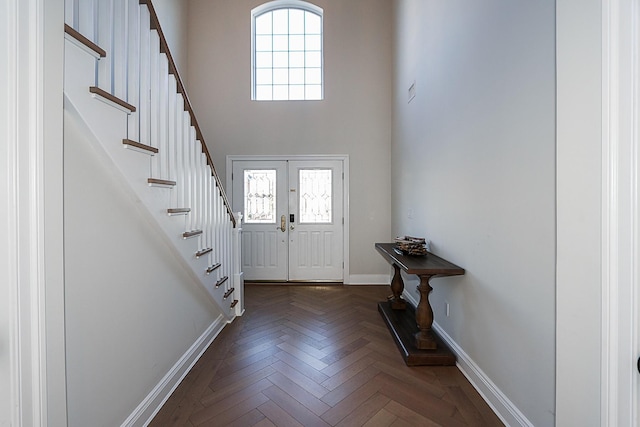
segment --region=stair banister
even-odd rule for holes
[[[169,72],[175,76],[177,84],[177,91],[183,95],[185,104],[185,109],[189,114],[191,118],[191,123],[196,132],[196,140],[201,142],[203,151],[206,157],[208,166],[210,167],[212,175],[215,179],[218,188],[224,201],[227,213],[236,228],[236,220],[218,174],[217,173],[200,127],[183,83],[161,27],[154,7],[151,0],[139,0],[140,4],[146,5],[149,10],[150,16],[150,28],[157,31],[160,39],[160,52],[164,53],[167,57],[169,65]]]

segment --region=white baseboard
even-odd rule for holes
[[[454,340],[450,337],[438,323],[434,321],[433,328],[446,343],[457,357],[457,366],[485,401],[506,426],[512,426],[533,427],[533,425],[495,384],[491,380]],[[407,292],[405,288],[402,296],[416,307],[418,302],[414,296]]]
[[[390,276],[387,274],[353,274],[349,276],[348,281],[345,281],[345,284],[350,285],[389,285],[391,280]]]
[[[158,412],[184,378],[224,327],[227,324],[221,314],[194,343],[180,359],[176,363],[123,423],[120,427],[128,427],[147,426]]]

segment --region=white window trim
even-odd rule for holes
[[[256,72],[255,63],[256,59],[255,42],[255,25],[256,17],[268,12],[280,9],[291,8],[299,9],[311,12],[316,14],[320,17],[322,30],[321,47],[321,68],[322,72],[321,79],[321,96],[320,100],[324,100],[324,12],[322,8],[311,3],[300,0],[274,0],[258,6],[251,11],[251,100],[256,101]]]

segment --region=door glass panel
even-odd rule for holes
[[[332,169],[299,169],[299,211],[300,223],[332,223]]]
[[[276,223],[276,169],[271,170],[244,170],[244,210],[246,223]]]

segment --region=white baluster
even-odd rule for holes
[[[177,190],[176,194],[178,207],[190,207],[185,201],[186,182],[184,170],[184,147],[185,143],[184,132],[184,103],[182,95],[178,94],[176,97],[176,149],[176,166]]]
[[[166,56],[163,52],[159,57],[159,78],[158,109],[159,121],[158,125],[159,131],[159,139],[158,143],[159,153],[159,172],[163,179],[169,179],[169,171],[168,162],[171,157],[168,146],[168,136],[169,132],[168,121],[168,80],[169,76],[168,65],[168,61]]]
[[[177,96],[176,89],[176,80],[171,74],[168,78],[167,101],[167,148],[168,170],[168,179],[173,180],[177,183],[178,179],[176,171],[176,151],[177,129],[176,123],[177,119],[176,114],[176,100]],[[171,206],[178,207],[178,193],[179,183],[171,193]]]
[[[78,29],[78,6],[79,8],[78,0],[65,0],[65,6],[64,4],[65,12],[65,23],[75,29]]]
[[[140,117],[140,91],[140,63],[141,59],[140,38],[140,33],[142,30],[149,31],[148,29],[143,29],[140,24],[140,6],[138,1],[130,0],[128,3],[128,40],[127,47],[128,51],[127,66],[127,76],[126,99],[128,103],[137,107],[136,111],[128,116],[128,138],[135,141],[140,141],[139,129]]]
[[[150,112],[149,145],[158,148],[160,137],[160,102],[159,95],[160,91],[159,87],[160,73],[159,59],[160,55],[160,41],[157,31],[152,30],[150,36],[150,59],[149,63],[150,67],[149,71],[150,73],[150,101],[149,106]],[[155,177],[162,178],[159,167],[161,153],[153,157],[151,163],[151,176]]]
[[[113,94],[120,99],[126,99],[127,93],[127,64],[128,54],[127,50],[128,38],[128,13],[127,0],[113,0],[113,13],[112,38],[113,42],[111,67]]]
[[[185,176],[185,199],[191,209],[191,213],[188,217],[188,229],[193,229],[195,213],[195,209],[192,190],[193,190],[193,180],[190,172],[191,170],[192,159],[191,150],[192,146],[191,141],[191,127],[189,114],[185,111],[183,114],[184,147],[183,148],[185,156],[184,157],[184,166],[183,168]]]
[[[76,0],[74,8],[77,8],[77,22],[75,22],[76,18],[74,18],[74,23],[78,26],[73,26],[77,30],[84,36],[95,43],[97,43],[96,27],[97,15],[98,14],[96,0]]]
[[[98,17],[97,24],[97,44],[107,52],[107,56],[98,61],[98,87],[112,94],[113,93],[112,67],[114,50],[113,39],[114,4],[113,0],[99,0],[97,4]]]
[[[140,69],[138,80],[139,84],[139,91],[138,100],[140,113],[139,114],[139,139],[142,144],[150,145],[150,111],[149,107],[150,95],[150,88],[149,84],[150,76],[150,40],[151,36],[150,25],[150,16],[148,10],[145,6],[141,6],[140,11],[140,61],[139,65]]]

